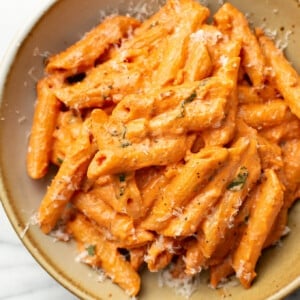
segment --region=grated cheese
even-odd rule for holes
[[[199,29],[199,30],[195,32],[190,35],[190,38],[193,39],[198,42],[205,43],[209,41],[212,45],[216,45],[218,42],[223,36],[223,34],[219,31],[218,30],[215,32],[209,32],[202,29]]]
[[[47,58],[46,59],[50,57],[52,55],[51,52],[47,51],[41,51],[37,46],[35,49],[34,47],[33,54],[34,57],[39,56],[43,58]]]
[[[281,50],[282,50],[282,51],[288,47],[288,45],[290,37],[293,33],[293,31],[291,30],[287,30],[283,36],[282,39],[278,39],[276,42],[276,47]]]
[[[71,239],[71,236],[67,233],[61,228],[59,228],[56,230],[51,231],[50,236],[54,238],[54,242],[61,241],[67,242],[68,241]]]
[[[33,225],[37,225],[38,223],[38,213],[34,213],[29,219],[20,235],[20,236],[22,240],[29,229],[29,227]]]
[[[37,70],[35,69],[37,68],[33,67],[29,69],[28,74],[31,79],[35,82],[38,82],[39,79],[38,76],[37,76],[33,73]]]
[[[172,265],[168,268],[159,272],[158,275],[158,283],[159,287],[163,287],[166,286],[171,288],[175,290],[175,293],[186,298],[186,299],[190,298],[192,294],[196,291],[199,285],[200,279],[199,275],[191,277],[183,278],[174,278],[171,273],[172,269]]]

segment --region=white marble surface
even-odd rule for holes
[[[0,206],[0,300],[55,300],[71,300],[78,299],[61,286],[43,269],[39,265],[32,257],[19,240],[8,220],[1,205]],[[45,6],[50,0],[0,0],[0,59],[1,61],[11,41],[14,37],[19,29],[27,22],[31,16],[39,10],[38,8]]]
[[[54,300],[71,300],[78,299],[62,287],[43,270],[23,246],[17,237],[5,215],[4,210],[0,204],[0,300]],[[27,22],[28,18],[38,11],[38,7],[46,5],[50,0],[0,0],[0,60],[1,60],[10,42],[20,27]],[[300,299],[300,291],[290,296],[285,300],[293,300]]]

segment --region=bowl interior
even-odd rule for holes
[[[74,244],[53,243],[53,238],[43,235],[36,226],[28,226],[39,205],[51,176],[38,181],[30,180],[26,174],[25,163],[27,141],[30,130],[36,96],[35,89],[36,82],[43,74],[44,60],[47,55],[59,52],[77,40],[107,13],[130,13],[136,16],[140,14],[141,8],[149,14],[155,11],[163,1],[155,0],[150,1],[144,0],[119,1],[91,0],[87,1],[75,0],[61,0],[54,3],[32,28],[26,28],[16,41],[2,69],[1,79],[3,84],[1,95],[0,137],[1,199],[5,209],[17,233],[31,253],[44,268],[63,285],[79,297],[86,299],[129,299],[118,287],[107,280],[102,283],[97,282],[97,273],[85,266],[75,262],[76,254]],[[227,286],[217,291],[208,287],[206,275],[202,277],[198,290],[190,299],[218,299],[223,296],[227,296],[231,299],[279,299],[298,287],[300,271],[300,248],[298,242],[300,231],[300,206],[298,202],[291,211],[289,225],[292,231],[284,240],[282,246],[266,250],[258,266],[258,277],[251,289],[245,290],[239,286]],[[288,47],[285,52],[297,70],[300,71],[300,61],[296,41],[300,39],[300,8],[297,1],[265,0],[244,1],[234,0],[230,2],[247,14],[255,26],[262,26],[273,32],[277,32],[278,39],[283,47],[288,38]],[[144,272],[142,276],[142,291],[139,299],[150,300],[160,297],[175,299],[184,299],[176,295],[174,290],[158,287],[157,275]],[[206,1],[213,12],[221,5],[219,0]]]

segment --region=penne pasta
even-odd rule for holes
[[[76,208],[80,211],[90,219],[94,220],[100,227],[103,227],[110,231],[115,238],[123,240],[127,238],[130,234],[131,236],[135,230],[133,222],[133,219],[128,216],[124,214],[119,214],[111,207],[102,200],[100,195],[97,193],[97,189],[93,189],[87,193],[81,192],[77,193],[72,199],[72,202]]]
[[[197,195],[198,191],[208,182],[210,177],[214,174],[219,167],[223,165],[228,156],[228,151],[223,148],[215,148],[211,147],[211,148],[204,149],[198,153],[191,156],[180,172],[165,188],[162,194],[157,200],[149,214],[142,223],[142,227],[146,229],[159,231],[167,225],[169,219],[178,211],[180,212],[183,208],[186,202]]]
[[[197,231],[199,225],[206,217],[216,204],[219,199],[226,191],[228,185],[232,179],[232,178],[241,164],[241,158],[243,157],[249,146],[249,140],[245,138],[242,138],[237,141],[233,147],[228,150],[228,162],[218,169],[215,174],[211,179],[198,193],[193,199],[191,199],[178,215],[173,218],[161,232],[166,236],[188,236]]]
[[[162,166],[174,163],[180,161],[184,156],[194,138],[191,136],[180,136],[175,138],[163,139],[145,140],[143,143],[135,145],[130,143],[126,138],[121,138],[119,147],[109,149],[99,150],[96,154],[89,166],[88,171],[88,178],[96,178],[103,175],[120,173],[130,171],[153,165],[158,166]],[[176,153],[172,150],[175,148],[179,150]]]
[[[46,77],[38,82],[37,89],[37,101],[32,128],[31,129],[27,155],[27,171],[30,177],[36,179],[42,178],[47,172],[49,164],[51,158],[51,154],[53,135],[60,108],[60,104],[53,92],[53,85],[59,85],[59,79],[50,78]]]
[[[265,80],[265,58],[256,37],[249,27],[248,22],[244,15],[236,9],[233,5],[229,3],[225,3],[217,12],[214,16],[214,20],[217,27],[230,35],[232,39],[241,40],[242,42],[243,58],[241,64],[250,78],[253,85],[259,87],[263,85]]]
[[[291,110],[299,119],[300,115],[300,110],[298,101],[299,97],[300,89],[300,83],[299,76],[295,69],[291,65],[280,50],[276,48],[276,47],[272,40],[265,36],[261,30],[257,28],[256,32],[260,45],[268,63],[271,68],[277,88],[284,98],[284,99]]]
[[[49,187],[41,203],[38,215],[39,225],[44,233],[49,233],[55,226],[62,214],[65,207],[70,200],[76,190],[79,190],[82,181],[86,173],[87,168],[96,150],[94,145],[90,138],[90,121],[89,119],[83,124],[81,132],[75,144],[73,144],[60,167],[58,172]]]
[[[261,185],[260,190],[257,196],[257,200],[253,206],[249,216],[248,225],[243,235],[240,243],[233,256],[233,267],[239,279],[244,287],[249,288],[252,281],[256,276],[255,267],[258,257],[260,256],[263,245],[283,204],[283,188],[276,174],[273,170],[269,169],[265,171],[265,179]]]
[[[255,140],[251,140],[248,148],[240,162],[240,167],[227,187],[227,189],[222,198],[218,203],[214,212],[202,223],[201,229],[203,232],[203,237],[201,247],[205,257],[210,257],[213,253],[220,242],[225,236],[226,231],[231,227],[238,212],[248,193],[259,179],[261,168],[260,161],[257,152],[257,144]]]
[[[256,103],[241,105],[239,108],[238,114],[246,123],[252,127],[257,129],[261,129],[265,127],[269,127],[279,125],[283,122],[288,118],[288,106],[281,100],[273,100],[275,101],[270,101],[266,103]]]
[[[118,43],[120,39],[127,37],[128,33],[140,25],[139,21],[133,18],[124,16],[113,16],[107,18],[97,26],[86,34],[81,40],[71,46],[66,50],[50,58],[46,68],[47,73],[54,73],[57,71],[66,73],[69,76],[78,73],[83,72],[94,65],[97,59],[111,46]]]
[[[38,208],[39,227],[46,235],[59,228],[75,240],[83,263],[102,271],[131,296],[137,296],[141,288],[140,272],[143,268],[179,282],[196,284],[198,274],[208,269],[210,285],[215,288],[234,274],[245,288],[250,288],[256,275],[256,266],[263,249],[276,244],[288,231],[288,214],[291,207],[300,196],[300,108],[298,104],[299,75],[271,40],[258,28],[254,33],[248,23],[246,16],[230,3],[224,3],[210,19],[210,10],[195,0],[168,0],[155,14],[141,21],[129,16],[110,15],[89,31],[77,42],[50,58],[45,68],[45,75],[37,84],[37,99],[27,156],[27,173],[36,180],[45,176],[51,163],[56,165],[57,171]]]
[[[67,229],[75,238],[79,242],[85,245],[85,248],[89,251],[88,255],[96,256],[96,263],[93,267],[102,267],[108,275],[130,295],[133,296],[139,292],[140,286],[140,278],[129,262],[126,261],[118,251],[115,245],[106,240],[100,233],[86,218],[79,213],[74,220],[68,223]]]

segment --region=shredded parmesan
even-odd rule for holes
[[[212,32],[214,33],[201,29],[198,30],[190,35],[190,38],[193,39],[198,42],[205,43],[209,41],[212,45],[216,45],[218,42],[223,36],[221,32],[220,31]]]
[[[184,278],[175,278],[173,277],[171,272],[172,268],[172,265],[171,267],[159,272],[158,280],[158,284],[160,288],[166,286],[171,288],[175,290],[175,293],[184,297],[187,299],[191,297],[191,296],[197,289],[199,285],[200,280],[199,276],[196,276]]]
[[[29,229],[29,227],[33,225],[37,225],[38,223],[38,214],[36,213],[34,213],[29,219],[20,235],[20,236],[22,240]]]

